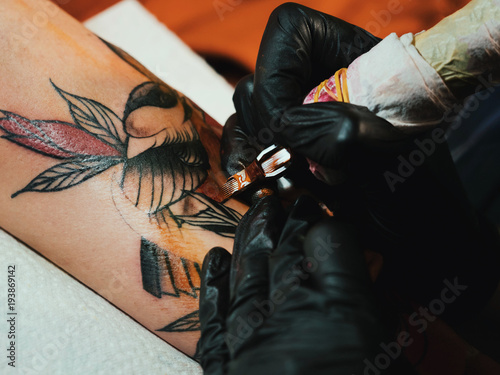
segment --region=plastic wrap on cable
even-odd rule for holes
[[[444,80],[449,88],[457,95],[462,96],[470,94],[469,86],[475,88],[483,83],[477,78],[486,75],[488,84],[500,84],[500,0],[473,0],[462,9],[444,19],[432,28],[415,36],[415,45],[419,52]]]
[[[363,54],[350,64],[346,73],[346,80],[341,84],[346,84],[350,103],[366,107],[381,117],[407,132],[420,131],[426,128],[440,123],[444,114],[457,100],[456,94],[461,97],[466,93],[473,93],[477,86],[477,79],[487,73],[489,84],[500,83],[500,0],[475,0],[451,16],[446,18],[431,29],[416,36],[410,33],[398,38],[396,34],[391,34],[367,53]],[[306,98],[304,103],[328,101],[336,100],[339,81],[332,76],[328,81],[314,89]]]
[[[349,95],[349,101],[354,104],[364,106],[379,116],[387,120],[397,127],[411,128],[411,130],[418,130],[439,123],[445,110],[457,100],[455,98],[439,75],[424,59],[418,52],[413,44],[413,34],[406,34],[399,38],[393,33],[388,36],[370,51],[362,55],[350,64],[347,70],[346,79]],[[335,81],[332,76],[321,90],[323,93],[316,95],[317,87],[308,95],[304,103],[309,103],[314,101],[315,94],[319,101],[335,100],[326,92],[337,92]]]

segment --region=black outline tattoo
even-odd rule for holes
[[[141,263],[143,286],[146,291],[158,298],[162,298],[162,296],[167,296],[179,298],[183,295],[198,299],[199,295],[200,287],[195,285],[194,277],[200,278],[201,272],[201,268],[199,264],[181,257],[177,260],[172,260],[171,254],[154,243],[142,238],[141,243]],[[195,331],[200,329],[199,324],[198,311],[194,311],[157,330],[163,332],[178,332]],[[180,268],[172,266],[172,261],[180,262],[184,272],[174,272],[174,268]]]
[[[149,213],[154,216],[166,208],[180,228],[183,224],[200,227],[227,237],[234,237],[234,232],[241,215],[236,211],[195,192],[207,178],[208,157],[196,129],[189,122],[190,117],[185,117],[186,127],[172,136],[167,136],[163,144],[151,148],[128,160],[126,150],[130,137],[124,130],[123,121],[110,109],[98,102],[66,92],[50,81],[55,90],[66,102],[75,124],[58,121],[30,120],[8,111],[0,110],[5,115],[0,120],[0,127],[6,134],[1,137],[35,152],[64,161],[48,169],[37,176],[23,188],[11,195],[12,199],[25,192],[54,192],[68,189],[89,179],[120,163],[124,164],[121,182],[122,189],[128,174],[139,176],[139,185],[135,199],[136,207],[144,191],[142,184],[146,175],[158,180],[146,194],[151,201]],[[146,82],[134,88],[133,93],[148,86],[147,91],[143,96],[151,95],[156,105],[171,108],[179,99],[175,91],[163,84],[161,90],[157,90],[159,84],[152,82]],[[79,139],[63,139],[60,132],[78,131],[78,137],[84,135],[93,139],[93,143],[88,148],[99,146],[114,150],[108,155],[94,155],[87,153],[78,153],[74,148]],[[192,215],[174,215],[169,208],[189,196],[203,204],[206,208]],[[138,106],[151,105],[151,102],[138,100],[131,93],[125,112],[128,116]],[[172,95],[163,102],[150,92],[154,90]],[[56,125],[60,128],[56,130],[59,139],[55,140],[47,130]],[[171,181],[171,186],[164,185],[165,180]]]
[[[6,133],[1,137],[28,149],[63,161],[39,174],[23,188],[12,194],[12,199],[26,192],[53,192],[65,190],[78,185],[116,165],[122,163],[123,169],[120,185],[124,190],[128,177],[138,177],[137,196],[128,198],[137,206],[145,199],[149,199],[149,216],[166,225],[165,213],[172,218],[178,227],[195,226],[215,233],[223,237],[233,237],[241,215],[236,211],[201,194],[195,192],[205,181],[210,167],[206,151],[194,126],[190,121],[194,109],[186,99],[158,79],[127,54],[116,47],[105,42],[117,55],[151,80],[140,84],[130,92],[122,119],[109,108],[94,100],[69,93],[60,88],[50,79],[51,86],[66,103],[74,124],[59,121],[31,120],[7,111],[0,110],[4,117],[0,118],[0,129]],[[200,276],[200,265],[184,258],[180,259],[183,271],[171,264],[172,253],[143,238],[140,251],[142,277],[144,290],[158,298],[165,296],[178,298],[183,295],[198,299],[199,288],[193,279]],[[127,133],[125,122],[134,111],[145,106],[172,108],[180,103],[184,112],[183,129],[170,131],[161,145],[155,145],[131,158],[127,158],[127,149],[131,135]],[[182,332],[199,330],[198,311],[194,311],[157,330],[164,332]],[[173,208],[186,198],[193,199],[204,208],[193,214],[174,214]],[[193,107],[204,117],[204,113],[199,108]]]
[[[156,330],[163,332],[179,332],[198,331],[200,330],[199,311],[198,310],[184,316],[160,329]]]
[[[150,272],[143,272],[142,277],[144,289],[154,296],[161,299],[163,295],[170,296],[179,297],[183,294],[194,298],[198,298],[199,286],[195,286],[193,279],[195,276],[200,277],[201,269],[199,264],[181,257],[177,260],[172,259],[172,255],[168,251],[161,248],[156,244],[142,237],[141,242],[141,270]],[[172,266],[173,261],[182,265],[183,273],[174,272],[174,268],[181,268]],[[188,287],[182,287],[187,282]]]

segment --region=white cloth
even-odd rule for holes
[[[1,267],[0,290],[1,311],[0,328],[0,340],[2,351],[0,358],[0,373],[7,375],[14,374],[27,375],[31,374],[44,375],[122,375],[142,374],[163,375],[190,375],[202,373],[196,363],[141,326],[101,297],[55,266],[4,232],[0,230],[0,263]],[[7,321],[11,316],[7,315],[7,265],[15,265],[15,309],[16,315],[15,336],[15,368],[8,366],[7,350],[10,340],[6,337],[10,327]]]
[[[91,375],[95,374],[130,375],[137,374],[160,375],[194,375],[202,373],[199,365],[157,337],[60,269],[4,232],[0,230],[0,346],[0,374],[12,374]],[[87,22],[86,26],[100,36],[130,53],[162,79],[187,95],[222,124],[234,110],[231,98],[233,89],[169,30],[161,24],[135,0],[124,0]],[[7,265],[16,266],[16,367],[12,368],[7,365],[9,322],[7,312]]]

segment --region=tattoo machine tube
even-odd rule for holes
[[[348,101],[353,104],[365,106],[373,112],[404,131],[410,132],[419,131],[440,123],[444,114],[464,92],[464,87],[472,94],[477,86],[477,80],[481,75],[488,74],[492,85],[500,82],[500,0],[474,0],[465,7],[443,20],[431,29],[415,36],[409,33],[399,38],[393,32],[368,52],[362,55],[352,62],[347,69],[336,74],[311,91],[304,101],[305,104],[318,101]]]
[[[261,152],[253,162],[241,171],[229,177],[225,184],[221,188],[222,193],[220,197],[221,201],[228,198],[234,194],[241,192],[248,188],[252,184],[260,180],[271,178],[275,179],[283,175],[283,174],[290,165],[291,161],[291,154],[286,148],[275,145],[271,145]]]

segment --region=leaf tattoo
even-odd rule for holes
[[[102,141],[114,147],[123,154],[125,150],[126,135],[123,131],[123,127],[122,120],[111,110],[105,106],[93,100],[71,94],[59,88],[50,80],[53,87],[58,93],[67,103],[72,117],[76,124],[89,132]]]
[[[61,163],[43,172],[36,177],[24,188],[11,195],[12,199],[22,193],[30,191],[47,192],[61,191],[71,187],[77,185],[119,163],[122,162],[122,158],[107,158],[98,157],[94,158],[77,159],[67,162]]]
[[[31,120],[7,111],[0,111],[6,116],[0,119],[0,127],[6,134],[3,138],[34,151],[54,158],[67,160],[43,172],[33,179],[27,186],[13,194],[13,198],[24,192],[52,192],[64,190],[79,184],[117,164],[124,161],[125,145],[126,140],[121,121],[116,114],[101,104],[89,99],[70,94],[58,88],[54,83],[50,81],[56,91],[67,102],[71,115],[77,125],[59,121]]]
[[[176,298],[183,296],[187,296],[195,299],[199,299],[201,266],[199,264],[184,258],[175,257],[166,250],[142,237],[140,254],[141,262],[141,270],[144,290],[156,297],[168,296]],[[199,316],[198,311],[194,311],[166,325],[162,328],[157,330],[163,332],[183,332],[200,330]]]
[[[223,237],[234,238],[237,226],[242,217],[240,213],[233,209],[217,203],[203,195],[191,192],[186,194],[201,202],[206,208],[193,215],[178,215],[176,216],[180,222],[199,227],[216,233]]]
[[[162,328],[157,330],[161,332],[182,332],[199,331],[201,328],[199,318],[199,309],[182,317],[169,324]]]

